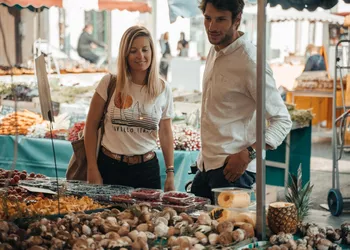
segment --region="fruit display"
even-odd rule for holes
[[[157,200],[159,199],[162,192],[162,190],[152,189],[139,188],[134,190],[131,193],[131,197],[132,197],[136,199],[147,200]]]
[[[37,179],[46,178],[46,176],[41,174],[36,174],[32,172],[33,173],[28,174],[26,171],[26,170],[21,171],[17,170],[9,171],[11,170],[5,170],[0,168],[0,187],[4,187],[8,185],[18,185],[19,182],[25,180],[30,180]]]
[[[111,201],[118,203],[136,204],[136,200],[132,198],[130,194],[122,194],[120,195],[112,195],[111,197]]]
[[[80,139],[82,137],[85,125],[85,122],[77,122],[79,123],[75,123],[72,128],[69,129],[68,140],[71,141],[76,141]]]
[[[50,138],[50,140],[52,136],[53,139],[57,139],[66,140],[68,136],[68,130],[66,129],[56,129],[58,130],[53,130],[52,133],[49,131],[46,132],[44,136],[44,138]]]
[[[21,201],[25,199],[25,198],[29,196],[29,193],[26,188],[18,187],[11,186],[6,189],[0,189],[0,197],[8,196],[7,197],[8,199],[12,201]]]
[[[247,224],[241,224],[235,228],[233,223],[228,221],[220,223],[212,220],[207,213],[201,213],[196,221],[191,218],[187,213],[178,213],[174,210],[166,207],[163,211],[153,210],[146,204],[140,204],[129,208],[121,212],[117,209],[105,210],[102,212],[90,214],[79,213],[66,215],[62,218],[55,220],[49,220],[44,218],[29,225],[25,231],[18,230],[18,228],[10,223],[4,221],[0,222],[0,226],[2,233],[0,236],[0,241],[7,244],[13,249],[193,249],[216,248],[224,245],[232,248],[237,244],[247,239],[254,237],[254,231],[251,225]],[[19,240],[13,240],[14,237]]]
[[[171,191],[162,194],[161,198],[164,204],[165,203],[177,205],[185,205],[185,206],[191,203],[194,205],[194,195],[192,194],[181,192]]]
[[[28,128],[35,124],[39,124],[43,122],[43,120],[41,116],[27,110],[22,110],[24,111],[19,111],[12,113],[9,114],[2,118],[0,122],[0,134],[5,135],[15,135],[18,131],[18,134],[22,135],[26,135],[28,132]]]
[[[175,150],[192,151],[198,151],[201,149],[200,134],[196,129],[187,127],[178,126],[174,125],[173,128],[174,148]],[[159,149],[160,147],[160,142],[158,138],[157,142]]]

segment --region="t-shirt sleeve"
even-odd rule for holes
[[[166,81],[165,83],[165,99],[166,97],[164,108],[163,106],[163,111],[161,119],[172,119],[174,116],[174,107],[173,100],[172,91],[169,84]]]
[[[108,87],[110,80],[111,75],[109,74],[107,74],[101,79],[95,91],[106,101],[107,101],[108,89]]]

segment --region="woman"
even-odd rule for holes
[[[180,40],[179,40],[177,45],[177,49],[179,52],[178,56],[183,57],[187,57],[188,55],[189,44],[187,40],[185,38],[185,34],[186,33],[182,32],[180,34]]]
[[[160,41],[161,49],[162,56],[160,64],[160,72],[161,76],[165,78],[167,80],[168,71],[169,67],[169,62],[171,58],[171,52],[169,42],[169,33],[167,32],[166,31]]]
[[[89,183],[100,184],[115,184],[135,187],[154,188],[161,189],[161,183],[158,160],[154,150],[158,147],[156,142],[158,132],[166,166],[166,172],[165,191],[174,190],[173,146],[173,138],[171,120],[173,113],[173,106],[172,95],[170,86],[159,78],[153,41],[149,32],[145,27],[133,26],[124,33],[120,43],[117,71],[116,89],[111,98],[104,121],[105,129],[98,158],[95,157],[98,126],[102,116],[107,97],[107,90],[111,77],[110,75],[105,75],[97,87],[91,102],[85,129],[85,148],[87,156],[88,170],[87,177]]]

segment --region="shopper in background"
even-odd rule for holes
[[[177,45],[177,49],[179,52],[179,56],[182,57],[188,57],[188,53],[189,45],[188,41],[185,38],[185,34],[186,33],[182,32],[180,34],[180,40],[179,40]]]
[[[320,52],[320,48],[314,45],[311,44],[307,46],[305,55],[307,59],[304,70],[304,72],[307,71],[325,71],[326,69],[325,61],[323,56],[322,56]]]
[[[169,42],[169,33],[167,32],[165,32],[162,36],[160,40],[161,52],[162,55],[160,63],[160,75],[165,79],[167,80],[169,66],[171,58],[171,52]]]
[[[77,49],[79,56],[83,58],[91,63],[96,64],[100,63],[99,62],[100,57],[93,52],[93,51],[97,46],[102,48],[106,48],[105,44],[94,39],[92,35],[93,30],[93,26],[90,24],[86,24],[83,30],[83,31],[80,36],[78,41],[78,45]]]
[[[255,182],[256,164],[255,156],[256,128],[256,102],[257,98],[256,73],[257,62],[256,47],[248,41],[246,35],[238,30],[241,20],[245,0],[201,0],[200,7],[204,15],[204,23],[208,38],[212,46],[209,52],[203,79],[203,86],[201,116],[201,138],[202,148],[198,166],[199,170],[196,175],[192,184],[192,192],[196,195],[213,199],[211,188],[232,187],[251,188]],[[266,139],[266,149],[274,149],[280,145],[290,131],[292,124],[288,111],[276,87],[271,68],[267,65],[266,70],[266,117],[269,123],[265,131]]]
[[[165,191],[174,190],[173,139],[171,119],[173,115],[173,101],[171,88],[168,84],[159,78],[153,41],[149,32],[146,28],[139,26],[132,26],[123,35],[120,43],[116,82],[116,89],[112,96],[104,121],[105,129],[98,158],[95,157],[98,126],[103,113],[105,103],[107,99],[107,90],[111,77],[110,75],[104,76],[97,87],[91,102],[86,124],[85,144],[88,166],[87,178],[90,183],[101,184],[117,184],[135,187],[156,188],[161,188],[160,168],[158,160],[154,151],[157,147],[157,136],[158,132],[166,166],[166,172]]]

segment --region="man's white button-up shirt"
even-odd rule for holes
[[[253,44],[246,40],[246,36],[242,33],[242,35],[230,45],[220,51],[216,51],[214,46],[210,49],[207,60],[203,81],[202,106],[201,119],[201,136],[202,148],[198,166],[201,171],[203,171],[203,162],[205,171],[216,169],[222,167],[227,156],[231,154],[239,152],[256,142],[256,100],[257,96],[256,75],[256,48]],[[288,111],[276,87],[274,79],[272,75],[272,71],[268,65],[266,68],[266,118],[268,122],[265,133],[267,144],[274,148],[281,144],[290,131],[292,124]],[[256,172],[256,162],[254,159],[249,165],[247,171]]]

